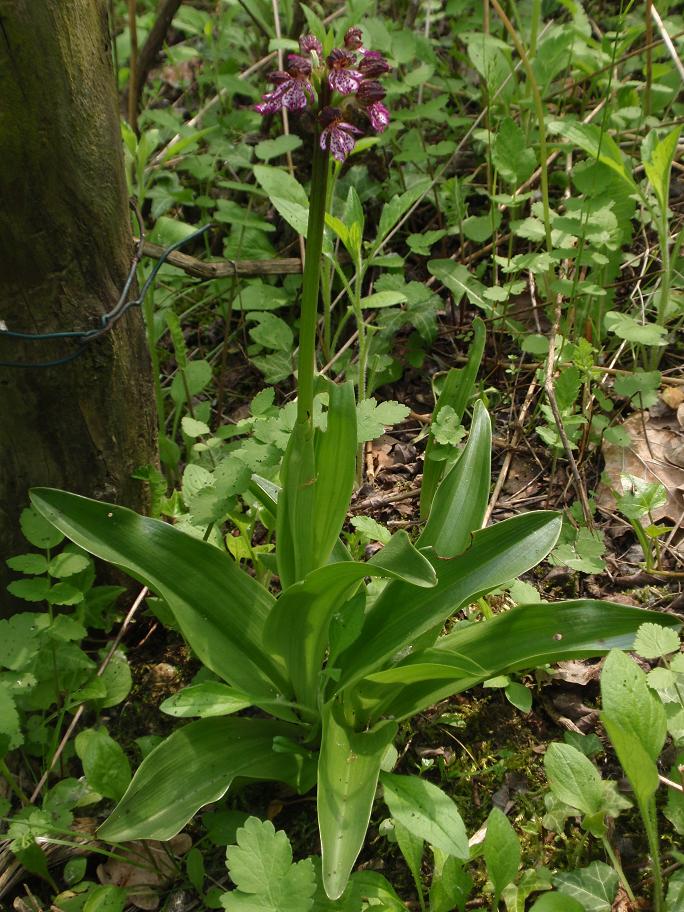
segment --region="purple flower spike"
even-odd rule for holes
[[[356,54],[340,49],[334,49],[326,60],[329,68],[328,81],[331,90],[336,91],[343,95],[351,95],[356,92],[363,76],[352,67],[355,62]]]
[[[356,136],[362,135],[362,131],[342,119],[342,113],[339,109],[327,107],[321,112],[320,120],[324,127],[320,139],[320,145],[323,150],[329,149],[333,157],[340,162],[344,162],[347,156],[354,148]]]
[[[389,123],[390,117],[389,111],[385,105],[381,102],[374,102],[367,106],[366,111],[369,117],[372,127],[376,133],[382,133],[387,127]]]
[[[361,28],[353,26],[346,31],[344,38],[344,45],[347,50],[352,51],[356,51],[362,48],[363,42],[363,38]]]
[[[293,112],[302,110],[306,107],[309,101],[314,102],[315,98],[311,84],[305,74],[299,75],[277,71],[269,78],[277,85],[272,91],[265,94],[261,102],[255,106],[255,110],[262,115],[272,114],[283,108]]]
[[[323,53],[323,49],[321,43],[318,38],[312,35],[301,36],[299,40],[300,49],[303,54],[314,52],[321,58]]]
[[[389,71],[390,67],[382,54],[377,51],[366,51],[358,65],[358,69],[364,78],[376,78],[383,75]]]

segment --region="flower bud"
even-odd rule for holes
[[[356,26],[352,26],[346,31],[344,38],[344,45],[347,50],[351,51],[355,51],[361,48],[363,44],[363,38],[361,29]]]
[[[357,65],[357,68],[364,78],[376,78],[388,72],[391,68],[382,54],[377,51],[366,51],[362,58]]]

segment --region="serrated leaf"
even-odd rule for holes
[[[605,313],[604,322],[606,329],[621,338],[633,343],[650,346],[664,346],[667,331],[664,327],[654,323],[641,323],[631,316],[627,314],[612,310]]]
[[[32,577],[34,578],[17,580],[10,583],[7,587],[8,591],[16,597],[28,602],[39,602],[46,599],[50,588],[50,584],[48,579],[44,577]]]
[[[20,516],[20,527],[25,538],[35,547],[43,549],[54,548],[63,541],[64,535],[52,525],[32,507],[23,510]]]
[[[359,444],[376,439],[384,434],[386,427],[395,425],[405,420],[410,413],[410,408],[392,400],[383,402],[378,404],[375,398],[363,399],[357,406],[357,435]]]
[[[306,912],[312,908],[315,889],[315,874],[311,858],[292,864],[292,850],[286,834],[282,831],[276,832],[272,822],[250,817],[237,832],[237,845],[229,847],[227,851],[227,864],[230,875],[238,889],[222,895],[221,902],[226,912]]]
[[[650,623],[645,623],[638,629],[634,644],[634,650],[638,655],[648,659],[659,658],[679,651],[680,643],[678,634],[673,630]]]
[[[28,554],[18,555],[7,560],[6,563],[12,570],[29,575],[38,575],[47,573],[48,562],[44,555],[35,553],[26,553]]]
[[[522,130],[510,117],[504,117],[498,124],[494,140],[491,147],[492,161],[499,172],[506,181],[517,185],[523,183],[532,173],[536,165],[537,160],[534,150],[528,143]]]
[[[371,517],[367,516],[353,516],[350,521],[353,527],[365,538],[369,541],[379,542],[384,545],[388,543],[392,536],[390,531]]]
[[[20,746],[23,742],[23,736],[21,732],[20,719],[14,700],[7,686],[0,685],[0,742],[6,739],[5,744],[7,749],[12,750]],[[6,750],[0,750],[0,756],[4,754]]]

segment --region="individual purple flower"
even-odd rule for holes
[[[382,133],[387,127],[389,123],[389,112],[387,108],[382,102],[386,94],[385,90],[381,84],[375,80],[366,80],[360,84],[357,94],[357,100],[368,116],[375,132]]]
[[[355,144],[355,137],[361,135],[363,131],[344,121],[342,112],[339,108],[325,107],[320,115],[320,121],[323,127],[320,138],[320,145],[323,150],[329,149],[332,156],[340,162],[344,162],[347,156],[352,150]]]
[[[355,93],[362,79],[361,73],[352,68],[355,63],[356,57],[354,53],[341,49],[333,49],[327,59],[327,63],[329,68],[328,81],[331,90],[336,91],[343,95],[351,95]]]
[[[356,51],[362,48],[363,42],[362,30],[356,26],[352,26],[346,31],[344,38],[344,46],[349,51]]]
[[[373,79],[383,75],[391,69],[384,57],[379,51],[366,51],[357,65],[357,69],[365,79]]]
[[[303,54],[314,52],[322,59],[323,49],[320,40],[315,36],[310,34],[305,36],[300,37],[299,42],[300,49]]]
[[[290,54],[288,60],[289,72],[276,71],[269,76],[270,81],[275,84],[275,88],[270,92],[265,94],[261,102],[255,106],[255,110],[262,115],[272,114],[283,108],[293,111],[299,111],[305,108],[309,101],[314,102],[315,98],[309,78],[311,71],[311,63],[298,55]]]

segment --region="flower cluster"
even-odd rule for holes
[[[322,44],[314,35],[307,35],[300,39],[300,54],[288,54],[287,71],[276,71],[269,77],[274,86],[255,108],[261,115],[272,114],[284,108],[290,111],[300,111],[317,102],[321,149],[328,150],[341,163],[353,148],[357,136],[363,135],[363,131],[348,121],[355,108],[361,110],[367,117],[373,130],[377,133],[383,132],[389,124],[389,112],[383,101],[386,91],[378,80],[391,69],[382,54],[364,48],[361,28],[351,26],[344,35],[344,48],[334,48],[324,60]]]

